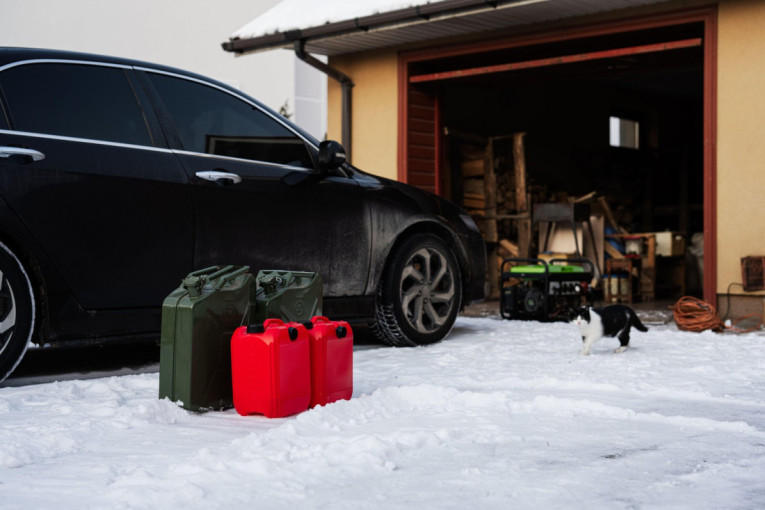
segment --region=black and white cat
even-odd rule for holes
[[[590,349],[594,342],[605,336],[618,338],[621,346],[613,352],[618,353],[624,352],[628,348],[630,339],[630,330],[633,326],[638,330],[644,332],[648,330],[640,320],[635,312],[630,307],[623,305],[612,305],[602,308],[583,307],[575,310],[571,323],[578,327],[584,343],[581,355],[590,355]]]

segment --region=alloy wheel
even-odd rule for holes
[[[455,304],[455,284],[453,275],[445,255],[438,250],[428,247],[423,247],[413,253],[406,263],[400,279],[401,305],[407,321],[417,332],[427,334],[439,329],[446,323]]]
[[[8,280],[2,272],[0,272],[0,355],[7,347],[11,341],[16,324],[16,311],[15,300],[13,290]]]

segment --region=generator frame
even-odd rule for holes
[[[507,319],[554,321],[568,320],[568,314],[584,302],[591,306],[593,302],[594,293],[591,285],[595,272],[594,264],[588,259],[553,259],[548,261],[537,258],[510,258],[502,260],[501,269],[500,296],[500,313],[502,318]],[[582,269],[568,271],[561,268],[575,268]],[[505,285],[513,279],[518,282]]]

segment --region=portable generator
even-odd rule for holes
[[[568,320],[570,313],[579,306],[592,305],[593,299],[593,290],[591,285],[594,275],[594,264],[586,259],[555,259],[548,261],[537,259],[510,258],[503,260],[501,267],[500,310],[502,318],[509,319],[547,321]]]

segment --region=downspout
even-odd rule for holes
[[[354,84],[348,76],[340,71],[329,66],[306,52],[304,48],[305,40],[302,39],[295,42],[294,49],[296,56],[301,60],[329,76],[339,82],[341,86],[342,96],[342,110],[341,114],[342,130],[342,138],[341,143],[345,149],[348,161],[351,162],[351,123],[352,119],[351,102],[351,92]]]

